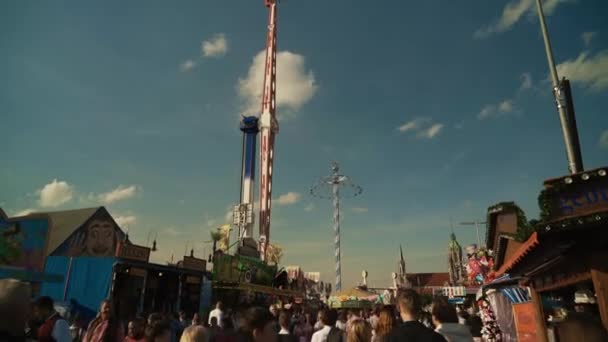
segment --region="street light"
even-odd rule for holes
[[[486,222],[474,221],[476,222],[463,222],[459,223],[460,225],[467,226],[475,226],[477,231],[477,235],[478,245],[481,249],[482,243],[481,245],[481,241],[479,227],[480,224],[486,224]]]

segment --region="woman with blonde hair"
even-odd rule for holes
[[[378,316],[379,317],[377,323],[375,333],[373,340],[375,342],[382,342],[387,341],[388,337],[396,324],[396,320],[395,316],[390,308],[383,308],[380,312]]]
[[[370,323],[360,318],[355,318],[357,319],[352,320],[349,326],[347,334],[347,342],[371,342],[372,338],[372,329]]]
[[[203,326],[199,325],[194,325],[185,329],[181,337],[180,342],[209,342],[209,335],[207,331]]]

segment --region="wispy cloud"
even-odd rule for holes
[[[402,133],[406,133],[410,132],[414,133],[417,138],[432,139],[438,135],[444,127],[444,124],[440,123],[433,123],[432,119],[427,117],[420,117],[409,121],[397,127],[397,130]]]
[[[355,213],[366,213],[370,210],[366,207],[354,207],[350,209],[352,210],[351,211]]]
[[[178,236],[182,234],[182,232],[178,230],[174,227],[169,227],[165,229],[164,228],[163,232],[168,235],[173,237]]]
[[[301,196],[302,195],[296,192],[288,192],[288,193],[281,195],[275,200],[277,204],[282,206],[295,204],[296,203],[300,200]]]
[[[597,34],[597,32],[585,32],[581,34],[581,39],[583,40],[585,48],[586,47],[588,47],[593,39]]]
[[[508,3],[505,6],[500,17],[491,24],[485,27],[478,29],[474,34],[474,38],[485,38],[495,34],[504,32],[510,30],[525,14],[534,15],[536,8],[535,0],[513,0]],[[551,15],[560,3],[572,2],[572,0],[545,0],[543,7],[544,13],[547,15]]]
[[[314,210],[315,206],[313,203],[311,203],[307,205],[304,209],[306,212],[310,212]]]
[[[527,72],[525,72],[520,76],[521,84],[519,90],[521,91],[526,90],[532,88],[533,84],[533,82],[531,74]]]
[[[318,90],[313,71],[306,68],[304,56],[287,51],[282,51],[277,53],[277,69],[281,71],[277,73],[276,85],[281,88],[276,95],[276,106],[291,111],[297,111],[305,104],[309,102]],[[244,103],[242,111],[243,115],[254,115],[259,114],[263,86],[265,63],[265,49],[254,57],[252,63],[249,68],[247,76],[239,79],[237,85],[238,94]],[[279,115],[286,114],[279,111]]]
[[[219,57],[223,56],[227,53],[228,49],[228,43],[226,39],[225,34],[222,33],[214,35],[211,39],[202,42],[201,49],[203,57]]]
[[[567,60],[557,65],[557,70],[559,77],[565,77],[574,82],[595,91],[599,91],[608,88],[608,50],[604,50],[592,56],[589,51],[584,51],[575,59],[571,60]]]
[[[187,72],[195,68],[197,64],[194,60],[189,59],[189,60],[184,61],[180,66],[180,70],[183,72]]]
[[[599,145],[601,147],[605,149],[608,149],[608,129],[606,129],[600,134]]]
[[[490,104],[483,107],[477,117],[480,120],[499,117],[513,112],[514,111],[513,100],[508,99],[496,104]]]
[[[20,216],[25,216],[30,214],[36,212],[36,210],[31,208],[29,208],[27,209],[22,210],[18,212],[13,216],[19,217]]]
[[[118,216],[114,218],[115,222],[117,223],[119,227],[124,228],[129,228],[135,225],[137,221],[137,217],[133,215],[128,215],[124,216]]]
[[[39,200],[39,206],[46,208],[51,207],[55,207],[59,206],[68,202],[73,198],[74,192],[73,187],[64,181],[59,181],[55,179],[50,183],[45,185],[39,192],[40,197]]]
[[[129,186],[120,186],[108,192],[97,195],[91,195],[88,197],[96,199],[103,204],[107,205],[134,197],[138,191],[138,187],[135,185],[131,185]]]

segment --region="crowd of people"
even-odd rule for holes
[[[224,308],[223,302],[217,302],[215,307],[204,319],[196,312],[190,317],[184,312],[173,314],[152,313],[145,318],[139,317],[123,322],[116,317],[111,300],[103,301],[95,318],[85,327],[68,321],[57,312],[52,299],[48,297],[41,297],[32,302],[30,284],[10,279],[1,279],[0,284],[0,342],[27,342],[31,341],[48,342],[395,342],[399,341],[424,342],[465,342],[482,341],[480,334],[482,324],[480,318],[471,310],[458,310],[443,297],[434,298],[431,306],[423,308],[420,295],[412,290],[399,291],[395,306],[376,307],[372,310],[335,310],[327,308],[315,309],[299,305],[238,308]],[[607,341],[608,336],[603,328],[587,319],[580,319],[574,314],[561,325],[560,342],[580,341],[593,342]]]

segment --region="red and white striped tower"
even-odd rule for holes
[[[265,261],[267,248],[270,240],[270,228],[272,183],[274,148],[274,140],[279,128],[276,116],[276,64],[277,14],[277,0],[265,0],[265,5],[269,10],[269,14],[266,44],[266,52],[263,91],[262,98],[262,112],[259,120],[260,140],[260,198],[259,221],[259,246],[261,259]]]

